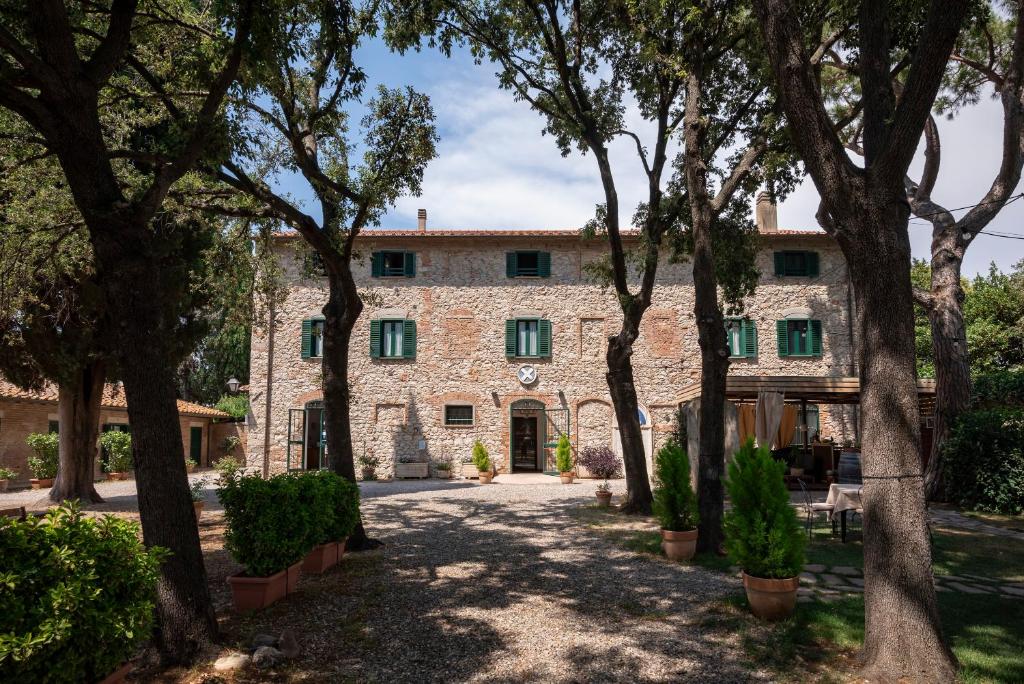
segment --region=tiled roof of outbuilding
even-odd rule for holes
[[[56,385],[48,382],[40,391],[30,391],[24,390],[11,383],[4,378],[0,377],[0,398],[57,403],[58,399],[58,390]],[[217,409],[178,399],[177,406],[179,414],[189,416],[215,418],[230,418],[229,414]],[[104,388],[101,406],[108,409],[126,409],[127,405],[123,389],[117,384],[107,383]]]

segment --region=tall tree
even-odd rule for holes
[[[324,307],[323,386],[330,469],[354,482],[355,472],[351,427],[348,370],[351,333],[364,307],[351,270],[355,240],[364,229],[378,224],[385,210],[404,194],[419,194],[425,165],[435,156],[436,135],[429,98],[410,89],[381,89],[365,104],[367,112],[361,121],[361,140],[349,130],[349,111],[363,104],[365,74],[355,61],[355,52],[363,40],[377,31],[377,2],[360,4],[330,0],[298,0],[286,3],[278,24],[268,29],[267,54],[245,76],[243,97],[238,100],[239,122],[251,144],[240,146],[219,176],[225,183],[255,200],[261,215],[275,217],[297,231],[319,258],[328,282],[328,300]],[[265,178],[282,171],[296,171],[306,180],[317,202],[320,218],[312,216]],[[360,522],[348,541],[353,551],[374,545]],[[352,164],[349,158],[360,147],[364,150],[360,163]]]
[[[626,512],[649,513],[651,496],[638,417],[632,358],[644,313],[650,308],[663,244],[685,229],[694,271],[702,365],[701,475],[703,547],[717,549],[721,536],[724,383],[728,362],[711,233],[719,216],[736,197],[756,185],[758,162],[768,147],[770,105],[763,88],[744,93],[739,86],[745,78],[758,78],[757,67],[747,68],[741,56],[748,45],[738,46],[753,33],[726,2],[707,8],[696,3],[616,2],[539,0],[463,2],[444,0],[415,7],[418,17],[405,5],[396,5],[389,27],[400,46],[418,43],[417,26],[448,52],[458,40],[467,40],[475,54],[497,63],[499,83],[542,115],[564,156],[575,149],[594,155],[605,199],[584,233],[598,233],[608,241],[608,259],[591,271],[613,287],[624,317],[619,333],[609,337],[606,357],[608,384],[622,440],[627,485]],[[627,172],[613,167],[608,146],[619,137],[635,143],[648,194],[633,218],[640,231],[639,247],[630,251],[624,242],[617,179]],[[635,101],[644,125],[632,129],[627,126],[625,111]],[[725,150],[736,145],[742,152],[725,160]],[[706,80],[694,79],[690,68],[697,64]],[[633,268],[639,287],[631,286]]]
[[[208,592],[194,514],[190,501],[175,400],[174,370],[182,352],[181,327],[189,322],[188,284],[198,239],[190,225],[161,210],[170,188],[194,168],[220,138],[222,103],[242,63],[254,14],[254,0],[198,6],[184,0],[163,3],[128,0],[82,2],[2,0],[0,8],[0,106],[17,114],[36,132],[40,145],[57,159],[78,210],[88,230],[102,312],[99,323],[124,384],[133,435],[133,453],[144,542],[172,550],[162,567],[158,598],[158,644],[166,662],[186,661],[216,635],[217,627]],[[126,119],[106,116],[131,104],[137,114]]]
[[[922,7],[863,0],[854,5],[856,23],[845,43],[837,44],[855,59],[862,121],[863,168],[852,163],[827,109],[818,70],[812,63],[810,36],[819,30],[814,6],[789,0],[754,0],[791,136],[820,195],[819,220],[839,244],[847,260],[855,298],[859,351],[864,509],[865,617],[864,674],[870,678],[948,682],[955,678],[956,662],[942,634],[933,582],[920,451],[920,434],[914,351],[914,319],[908,222],[910,212],[904,180],[939,90],[948,61],[969,5],[963,1],[931,0]],[[897,99],[892,73],[905,65],[907,77]],[[913,23],[899,22],[893,13],[917,10]],[[915,47],[896,59],[898,41],[909,39]]]

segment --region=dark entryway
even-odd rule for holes
[[[202,464],[202,438],[203,428],[201,427],[192,426],[190,429],[190,441],[189,458],[198,465]]]
[[[513,472],[531,471],[535,472],[541,470],[539,454],[540,454],[539,421],[537,416],[513,416],[511,426],[512,468]]]
[[[326,428],[324,424],[324,410],[322,402],[310,402],[306,405],[305,414],[305,430],[304,469],[309,470],[317,470],[326,466],[324,448],[326,441]]]

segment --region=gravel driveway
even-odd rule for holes
[[[740,648],[704,621],[707,603],[737,591],[736,580],[696,567],[674,564],[622,550],[579,522],[572,510],[593,501],[593,480],[564,487],[558,483],[517,485],[506,475],[491,484],[423,482],[364,486],[364,511],[370,532],[385,542],[375,609],[366,612],[366,628],[374,644],[372,661],[362,661],[358,678],[379,681],[747,681],[760,678],[743,666]]]

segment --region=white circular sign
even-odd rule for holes
[[[522,365],[517,372],[517,377],[522,384],[527,385],[534,383],[537,379],[538,375],[535,367],[531,365]]]

